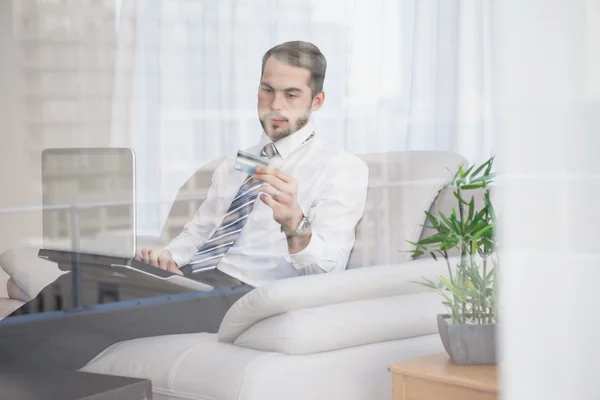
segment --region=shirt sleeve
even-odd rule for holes
[[[224,161],[214,172],[211,181],[211,185],[208,191],[207,196],[195,214],[192,220],[186,223],[181,233],[170,242],[164,249],[170,251],[176,264],[180,268],[188,264],[198,250],[208,239],[215,228],[217,222],[214,217],[217,213],[218,200],[220,197],[220,187],[219,182],[222,182],[221,176],[226,165]]]
[[[327,166],[324,179],[328,182],[322,192],[312,206],[307,216],[311,225],[312,235],[308,246],[298,253],[286,255],[286,260],[293,265],[299,275],[317,274],[342,270],[346,268],[350,253],[355,243],[355,230],[357,224],[363,216],[366,201],[369,171],[367,165],[357,157],[344,153]]]

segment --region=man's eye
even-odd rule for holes
[[[269,93],[273,92],[273,89],[264,87],[261,89],[265,92]]]
[[[297,96],[297,94],[293,93],[288,93],[288,97],[291,98],[296,98]]]

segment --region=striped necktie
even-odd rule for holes
[[[201,247],[191,260],[189,264],[193,273],[195,273],[214,268],[235,242],[242,230],[250,213],[253,209],[254,203],[259,193],[259,188],[263,183],[254,179],[249,175],[242,184],[229,208],[218,229],[212,234],[210,239]],[[264,146],[260,153],[261,157],[267,157],[270,159],[278,153],[274,143],[271,142]]]

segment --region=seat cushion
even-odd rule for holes
[[[392,363],[443,351],[438,335],[428,335],[403,340],[391,341],[304,356],[293,356],[242,348],[226,343],[218,342],[214,334],[199,334],[172,335],[139,339],[118,343],[108,348],[80,370],[89,372],[152,379],[154,399],[255,400],[336,400],[356,400],[391,399],[391,377],[387,369]]]

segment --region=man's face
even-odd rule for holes
[[[319,93],[313,99],[309,85],[310,72],[306,69],[285,64],[270,56],[265,65],[258,92],[258,109],[259,119],[264,130],[272,141],[276,141],[290,135],[305,126],[309,119],[312,112],[320,108],[324,99],[324,92]]]

